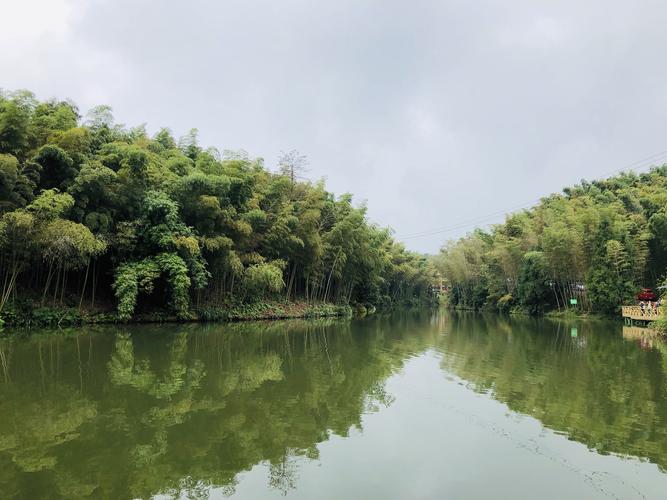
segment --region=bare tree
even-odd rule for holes
[[[301,154],[296,150],[292,150],[288,152],[282,151],[278,164],[279,170],[281,174],[287,176],[293,184],[298,180],[302,179],[305,173],[307,173],[309,164],[307,156]]]

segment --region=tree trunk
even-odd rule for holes
[[[90,257],[87,262],[85,276],[79,303],[79,310],[81,310],[82,304],[84,297],[88,278],[90,265]]]
[[[91,310],[94,309],[95,295],[97,279],[96,278],[97,271],[96,260],[94,260],[93,263],[93,269],[91,299]]]
[[[49,265],[49,269],[42,298],[42,305],[43,307],[46,297],[53,275],[53,265],[52,261]]]

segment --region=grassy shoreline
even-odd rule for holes
[[[101,324],[177,323],[194,322],[233,322],[259,320],[275,320],[305,318],[344,317],[352,316],[354,310],[348,305],[339,305],[327,303],[319,303],[267,301],[250,304],[231,304],[220,306],[206,306],[194,309],[185,316],[177,316],[171,312],[159,310],[136,314],[131,320],[121,320],[116,312],[102,311],[93,311],[71,307],[45,307],[13,309],[6,309],[0,316],[0,328],[27,328],[60,327]]]
[[[506,311],[499,311],[496,309],[488,307],[476,308],[457,305],[458,306],[449,306],[445,305],[444,307],[449,310],[465,312],[482,312],[513,316],[522,316],[547,317],[569,319],[613,319],[617,317],[616,315],[607,315],[596,313],[579,311],[572,309],[552,310],[535,314],[533,314],[526,310],[520,307],[514,307]]]
[[[572,309],[554,310],[535,315],[519,308],[514,308],[509,311],[504,313],[483,308],[478,310],[458,306],[456,307],[445,307],[449,310],[463,312],[476,312],[496,314],[504,314],[513,317],[527,317],[546,318],[556,320],[567,320],[571,321],[578,320],[615,321],[622,324],[620,314],[608,315],[597,313],[583,312]],[[651,323],[650,326],[642,326],[642,328],[655,333],[662,337],[667,338],[667,318],[662,318]]]
[[[467,307],[457,306],[453,307],[449,306],[443,306],[449,310],[463,312],[479,312],[497,314],[518,317],[532,317],[541,318],[564,319],[613,320],[622,318],[617,314],[611,315],[589,312],[584,312],[573,309],[552,310],[536,314],[532,314],[528,311],[519,307],[515,307],[507,311],[502,312],[491,308],[487,308],[475,309],[471,307]]]

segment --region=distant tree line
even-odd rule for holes
[[[63,305],[93,308],[102,303],[115,303],[120,317],[129,320],[139,308],[164,308],[185,319],[195,307],[281,298],[287,300],[384,305],[428,300],[434,270],[426,257],[409,251],[393,240],[390,231],[368,222],[365,205],[354,206],[351,195],[333,196],[322,183],[303,180],[306,158],[294,151],[284,154],[276,173],[265,168],[262,160],[241,152],[221,152],[200,146],[195,128],[177,141],[166,128],[151,137],[143,126],[128,128],[115,123],[109,106],[96,107],[83,120],[72,101],[39,101],[28,91],[0,93],[0,311],[27,297],[32,304]]]
[[[503,224],[495,225],[489,231],[477,230],[458,240],[446,244],[435,258],[435,264],[450,286],[448,297],[451,305],[466,308],[485,308],[506,311],[514,309],[535,313],[572,307],[585,312],[615,313],[625,303],[632,303],[641,287],[657,286],[664,280],[667,263],[667,165],[641,174],[625,173],[603,180],[582,183],[543,199],[533,208],[509,215]]]

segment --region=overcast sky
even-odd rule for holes
[[[408,1],[378,0],[282,1],[1,0],[0,87],[7,89],[30,88],[41,98],[72,98],[83,112],[97,104],[111,104],[117,121],[133,126],[146,123],[150,133],[165,125],[179,135],[197,126],[202,144],[223,149],[243,149],[265,159],[267,167],[274,168],[281,151],[296,149],[310,158],[310,179],[325,177],[330,191],[354,193],[356,201],[367,200],[371,220],[394,229],[398,239],[420,233],[440,233],[403,240],[413,250],[435,252],[445,240],[463,235],[476,225],[502,221],[502,214],[585,178],[596,178],[667,149],[667,1],[566,0],[456,0]]]

